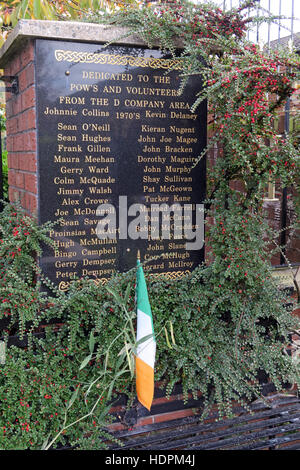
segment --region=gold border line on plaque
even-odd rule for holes
[[[149,275],[154,278],[158,278],[162,277],[168,280],[176,280],[188,275],[188,274],[192,274],[191,273],[190,269],[185,271],[174,271],[159,273],[150,273]]]
[[[61,291],[66,291],[69,289],[71,282],[72,281],[61,281],[59,284],[58,289]],[[98,285],[105,285],[108,281],[110,279],[104,278],[99,278],[95,279],[92,279],[95,284]]]
[[[93,64],[108,65],[124,66],[128,65],[134,67],[138,67],[158,69],[170,69],[181,70],[183,67],[181,59],[169,59],[142,57],[135,57],[128,55],[120,55],[97,53],[83,52],[59,49],[54,51],[55,53],[55,59],[59,62],[65,62]]]
[[[153,278],[164,278],[168,280],[175,280],[180,279],[185,276],[192,273],[189,269],[185,271],[177,271],[158,273],[150,273],[150,277]],[[58,287],[60,291],[67,291],[69,287],[71,282],[67,281],[61,281]],[[93,279],[96,285],[105,285],[109,280],[110,279],[104,278],[96,278],[98,279]]]

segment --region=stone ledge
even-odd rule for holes
[[[145,42],[137,35],[133,35],[124,37],[129,30],[128,28],[123,28],[114,26],[90,23],[71,21],[30,20],[21,19],[13,30],[0,50],[0,67],[3,69],[11,57],[19,48],[21,43],[29,39],[48,39],[78,42],[89,42],[103,44],[116,38],[114,44],[142,46],[147,46]]]

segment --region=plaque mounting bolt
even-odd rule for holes
[[[18,94],[19,92],[19,84],[18,77],[16,76],[7,76],[1,75],[0,77],[0,81],[7,82],[8,82],[12,85],[10,87],[6,86],[6,83],[4,87],[0,87],[0,91],[4,91],[13,93],[14,94]]]
[[[70,75],[70,71],[68,69],[66,72],[65,70],[65,75],[69,76]]]

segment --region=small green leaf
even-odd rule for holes
[[[164,327],[166,339],[167,344],[170,350],[171,348],[172,350],[172,347],[169,341],[168,334],[166,327]]]
[[[76,399],[79,391],[79,387],[77,387],[75,391],[73,393],[71,398],[69,402],[68,401],[67,409],[71,408],[71,407]]]
[[[129,354],[128,346],[126,342],[125,343],[125,347],[128,363],[131,375],[132,378],[134,374],[134,370],[131,358]]]
[[[135,347],[135,352],[137,347],[138,346],[144,342],[145,342],[151,338],[154,337],[154,334],[150,334],[148,335],[147,335],[143,337],[139,340],[136,342]]]
[[[91,354],[87,356],[82,362],[79,368],[79,370],[83,369],[88,363],[91,359],[92,358],[92,354]]]
[[[111,398],[112,393],[114,385],[114,380],[112,380],[112,381],[109,388],[107,396],[107,399],[105,400],[109,401]]]
[[[4,341],[0,341],[0,364],[3,365],[5,364],[6,360],[6,345]]]
[[[110,288],[106,286],[107,291],[111,293],[114,297],[118,303],[118,304],[123,306],[124,305],[124,301],[117,292]]]
[[[33,12],[36,19],[40,19],[41,8],[41,4],[40,0],[34,0],[33,5]]]
[[[92,354],[94,350],[95,342],[94,332],[92,331],[91,331],[89,339],[89,349],[91,354]]]
[[[125,294],[124,299],[124,303],[127,304],[129,297],[131,287],[130,283],[128,283]]]
[[[43,443],[41,449],[41,450],[45,450],[47,447],[49,440],[50,436],[50,432],[47,437]]]
[[[98,418],[98,424],[104,426],[106,423],[105,419],[109,413],[110,409],[111,409],[111,405],[108,405],[103,409]]]

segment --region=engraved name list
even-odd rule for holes
[[[41,262],[44,273],[64,291],[72,279],[87,276],[103,283],[116,271],[124,271],[135,266],[137,249],[141,250],[143,259],[151,260],[144,268],[154,275],[161,274],[174,279],[190,272],[203,260],[203,250],[186,251],[184,237],[164,239],[157,233],[151,235],[147,224],[137,226],[137,235],[134,239],[124,236],[124,228],[103,225],[104,237],[97,236],[101,214],[96,208],[104,204],[110,204],[116,208],[117,215],[134,204],[142,204],[146,207],[145,222],[150,221],[150,205],[199,204],[205,199],[205,160],[193,167],[205,145],[206,135],[206,111],[205,104],[194,114],[190,109],[195,97],[193,81],[188,84],[182,95],[178,94],[181,64],[157,51],[134,47],[116,46],[103,47],[97,44],[73,43],[58,41],[36,40],[36,70],[39,172],[39,219],[41,223],[50,220],[60,220],[50,234],[55,243],[55,250],[46,247]],[[158,210],[157,216],[161,223],[170,223],[171,229],[182,221],[178,215]],[[129,225],[135,219],[130,212],[126,216]],[[194,217],[188,223],[196,229]],[[161,253],[168,253],[168,258],[159,258]],[[175,70],[168,72],[171,65]]]

